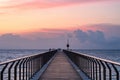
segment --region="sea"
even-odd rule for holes
[[[115,62],[119,62],[120,64],[120,49],[89,49],[91,50],[87,49],[74,49],[73,51],[79,52],[81,54],[85,54],[93,56],[104,59],[110,60]]]
[[[49,50],[45,49],[0,49],[0,62],[4,62],[10,60],[18,58],[25,56],[36,54],[41,53],[43,53]],[[120,62],[120,50],[116,50],[108,49],[110,50],[100,49],[89,49],[91,50],[87,49],[75,49],[72,51],[80,52],[78,53],[85,54],[98,57],[101,58],[114,61],[116,62]]]
[[[36,54],[43,53],[49,50],[45,49],[0,49],[0,62],[4,62],[7,61],[18,58],[30,55]]]

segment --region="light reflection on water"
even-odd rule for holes
[[[1,49],[0,52],[0,62],[2,62],[10,60],[21,57],[33,54],[36,54],[41,53],[46,51],[48,50],[44,50],[32,49],[26,50],[28,49],[16,49],[18,50],[14,49],[10,49],[4,50],[6,49]]]
[[[25,56],[27,55],[36,54],[47,51],[49,50],[44,50],[32,49],[26,50],[28,49],[16,49],[18,50],[14,49],[1,49],[0,52],[0,62],[1,62],[13,59]],[[106,59],[115,61],[120,62],[120,50],[83,50],[79,49],[81,50],[77,49],[78,50],[73,50],[81,53],[87,54],[98,57]]]
[[[86,54],[94,56],[105,59],[111,60],[116,62],[120,62],[120,50],[73,50],[84,54]]]

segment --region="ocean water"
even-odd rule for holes
[[[0,49],[0,62],[2,62],[10,60],[21,57],[34,54],[42,53],[47,51],[49,50],[43,49],[38,50],[40,49]],[[90,50],[86,49],[88,50],[80,49],[75,49],[72,51],[76,51],[83,54],[86,54],[94,56],[105,59],[111,60],[116,62],[120,62],[120,50]]]
[[[0,49],[0,62],[2,62],[14,59],[25,56],[35,54],[42,53],[47,51],[49,50],[39,49],[41,50],[37,49]]]
[[[83,54],[87,54],[90,55],[101,58],[114,61],[117,62],[119,62],[120,64],[120,50],[86,50],[76,49],[78,50],[73,50],[79,52]]]

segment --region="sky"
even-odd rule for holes
[[[120,0],[0,0],[0,48],[3,49],[5,48],[10,49],[16,48],[19,49],[33,49],[54,48],[66,48],[66,42],[69,37],[70,40],[70,46],[71,48],[80,49],[120,49],[120,35],[119,37],[120,31],[120,4]]]

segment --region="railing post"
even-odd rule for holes
[[[20,61],[18,61],[15,66],[14,69],[14,80],[17,80],[17,67]]]
[[[103,69],[103,80],[106,80],[106,68],[103,62],[101,61],[100,61],[102,65]]]
[[[15,62],[12,62],[12,63],[8,69],[8,80],[11,80],[11,69],[13,66]]]
[[[23,80],[25,80],[25,64],[27,60],[26,58],[25,61],[23,63]]]
[[[111,68],[107,62],[104,63],[107,65],[107,66],[109,70],[109,80],[112,80],[112,72]]]
[[[101,80],[101,65],[99,60],[96,60],[98,64],[99,68],[99,80]]]
[[[91,79],[93,79],[93,64],[92,66],[93,63],[90,59],[91,64],[90,62],[91,66]]]
[[[112,65],[116,73],[116,80],[119,80],[119,72],[113,63]]]
[[[5,80],[3,78],[3,74],[8,65],[8,63],[6,64],[5,65],[2,70],[0,74],[0,79],[3,80]]]
[[[29,69],[28,67],[28,78],[29,80],[31,76],[30,72],[31,74],[30,70],[31,72],[31,68],[30,61],[31,63],[31,58],[29,58],[28,65]]]
[[[92,69],[91,71],[92,68],[91,65],[91,61],[89,57],[86,59],[88,59],[88,63],[89,73],[88,74],[90,78],[92,77],[91,75],[92,71],[91,73]]]
[[[22,72],[21,71],[22,65],[25,59],[22,59],[22,60],[19,65],[19,80],[21,80],[22,75],[21,74]]]
[[[95,79],[98,80],[98,69],[97,65],[98,67],[96,60],[94,58],[93,60],[95,64],[95,72],[96,76],[95,74]]]
[[[26,64],[26,80],[28,80],[28,68],[29,66],[28,65],[30,58],[28,58]]]
[[[93,67],[93,79],[95,79],[95,63],[92,59]]]

